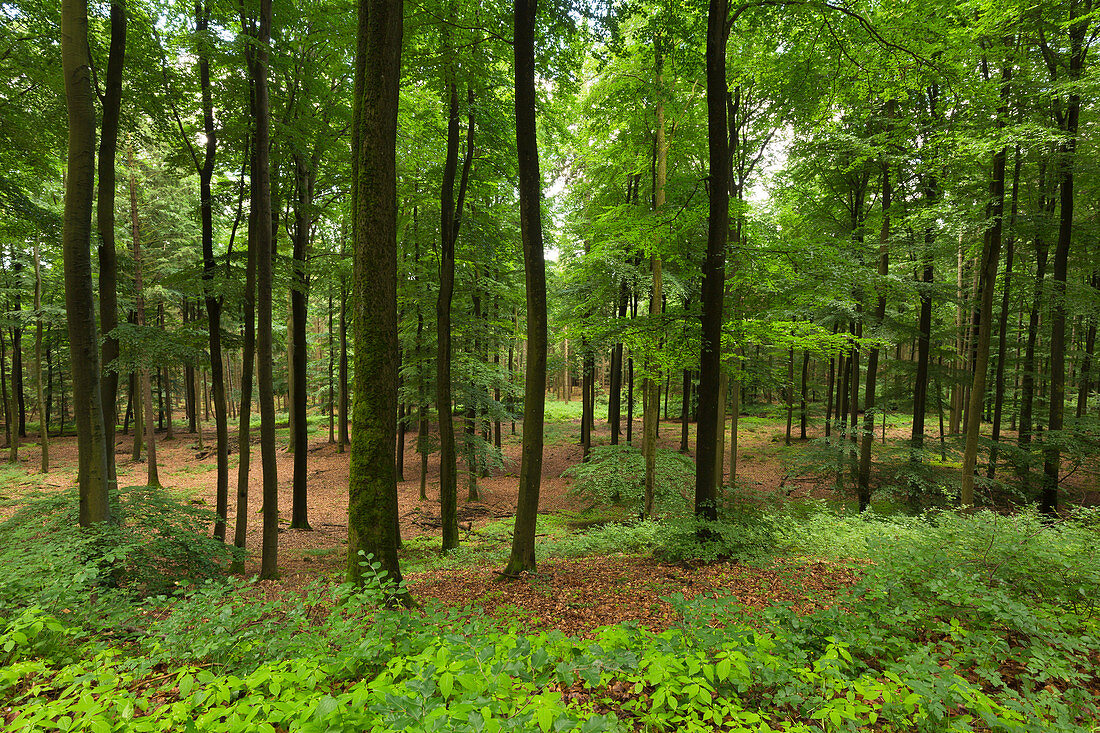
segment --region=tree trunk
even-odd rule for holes
[[[129,161],[130,173],[129,184],[133,250],[136,325],[141,329],[145,326],[145,306],[143,290],[142,263],[139,216],[138,215],[134,152],[131,144],[129,152]],[[151,487],[160,487],[156,453],[150,378],[150,367],[146,364],[142,364],[140,370],[140,391],[145,417],[144,427],[147,468],[147,485]]]
[[[7,344],[3,328],[0,328],[0,408],[2,408],[3,415],[6,447],[10,450],[18,443],[17,430],[13,428],[13,417],[14,411],[12,407],[13,399],[9,399],[7,373],[6,369],[7,359]],[[17,450],[14,459],[9,456],[9,462],[15,463],[17,459]]]
[[[723,318],[724,270],[724,255],[729,229],[729,191],[725,182],[729,180],[730,163],[728,152],[726,109],[727,84],[725,64],[727,9],[727,0],[709,0],[706,49],[706,73],[709,155],[709,206],[707,247],[702,269],[702,342],[700,363],[699,416],[697,428],[695,514],[701,520],[715,520],[717,516],[717,485],[722,477],[716,475],[720,407],[718,403],[721,369],[721,331]]]
[[[994,153],[992,165],[991,200],[988,212],[991,222],[984,239],[982,266],[979,284],[981,293],[979,327],[973,365],[973,381],[970,393],[960,495],[960,502],[963,507],[973,506],[975,474],[982,405],[984,401],[992,325],[992,304],[1002,241],[1005,173],[1007,148],[1001,148]],[[1003,129],[1006,121],[1011,67],[1007,64],[1002,68],[1001,106],[998,112],[997,129]]]
[[[292,512],[290,528],[308,530],[312,529],[308,520],[307,465],[308,452],[307,431],[307,404],[308,388],[306,379],[308,350],[306,335],[308,281],[307,262],[309,254],[310,218],[312,207],[312,172],[308,169],[305,156],[295,155],[295,181],[296,195],[294,209],[293,265],[294,271],[290,297],[293,329],[292,362],[292,411],[293,423],[292,438],[294,451],[292,489]]]
[[[611,357],[608,416],[611,445],[618,445],[621,434],[621,397],[624,366],[623,361],[623,345],[620,341],[613,346]],[[625,278],[620,284],[620,292],[618,306],[618,317],[620,321],[626,318],[629,294]]]
[[[254,171],[252,204],[256,213],[254,223],[256,231],[256,311],[257,319],[255,343],[260,419],[260,438],[262,477],[262,508],[263,518],[260,579],[270,579],[278,577],[278,484],[275,435],[275,412],[273,386],[272,321],[272,262],[274,239],[270,155],[270,105],[268,91],[268,49],[271,27],[271,0],[260,0],[258,23],[245,30],[254,34],[256,42],[249,64],[254,93]]]
[[[39,241],[36,237],[34,244],[34,268],[35,276],[34,307],[36,324],[35,343],[35,372],[36,398],[39,414],[39,438],[41,446],[41,473],[49,473],[49,441],[47,415],[45,408],[46,402],[44,396],[42,376],[42,345],[43,341],[41,300],[42,286],[39,245]]]
[[[807,388],[809,372],[809,363],[810,355],[808,350],[803,350],[803,356],[801,374],[800,407],[800,440],[804,441],[807,440],[808,409],[807,400]]]
[[[1031,476],[1031,464],[1030,451],[1032,440],[1033,416],[1037,369],[1036,347],[1040,329],[1041,311],[1044,300],[1044,281],[1048,259],[1049,245],[1040,231],[1035,240],[1036,264],[1035,283],[1028,325],[1024,361],[1022,367],[1020,394],[1020,410],[1017,442],[1022,455],[1017,470],[1024,494],[1028,496]],[[1039,215],[1044,221],[1052,215],[1057,198],[1048,194],[1048,174],[1052,173],[1049,166],[1040,161],[1039,172]]]
[[[201,165],[196,156],[195,163],[199,177],[201,233],[203,260],[202,280],[204,300],[208,323],[208,340],[216,436],[216,498],[214,536],[224,541],[226,533],[226,519],[228,512],[228,423],[221,338],[222,297],[216,294],[214,244],[212,179],[216,162],[217,132],[214,120],[210,68],[210,52],[204,34],[208,31],[211,11],[209,1],[196,2],[196,29],[198,36],[197,52],[205,145]],[[195,421],[201,436],[201,419],[198,400],[203,396],[197,393],[194,408]],[[241,463],[248,469],[247,453],[242,452]]]
[[[738,452],[739,436],[738,432],[739,424],[739,415],[741,407],[741,366],[738,362],[734,367],[733,375],[728,382],[728,392],[732,394],[730,409],[731,413],[730,424],[729,459],[730,466],[729,473],[729,485],[735,488],[737,481]]]
[[[348,295],[345,277],[341,274],[339,324],[339,384],[337,430],[338,436],[338,452],[343,453],[346,445],[350,444],[350,437],[348,433],[349,411],[349,393],[347,335],[347,321],[346,314]]]
[[[100,380],[100,364],[92,282],[90,249],[95,157],[95,112],[88,39],[87,0],[61,0],[61,51],[68,117],[68,144],[62,241],[64,266],[66,310],[70,346],[78,449],[79,525],[86,526],[111,519],[108,497],[110,475]]]
[[[994,479],[996,470],[1003,412],[1004,394],[1005,364],[1007,357],[1007,343],[1008,317],[1010,305],[1011,281],[1014,263],[1015,227],[1018,210],[1018,195],[1021,164],[1021,150],[1018,144],[1015,149],[1015,157],[1012,184],[1007,238],[1005,243],[1006,251],[1006,258],[1001,307],[999,318],[997,363],[995,381],[994,413],[992,423],[992,441],[987,472],[988,479]]]
[[[115,451],[116,406],[118,383],[118,373],[110,367],[119,356],[119,343],[112,334],[117,325],[117,259],[115,239],[115,210],[116,176],[115,169],[121,100],[127,25],[126,0],[117,0],[111,3],[110,14],[111,37],[102,102],[102,117],[98,167],[97,225],[99,236],[99,304],[102,335],[101,354],[102,368],[101,385],[104,422],[104,439],[107,450],[108,481],[113,486],[117,486]]]
[[[401,56],[403,0],[360,0],[355,80],[353,150],[354,269],[353,273],[355,369],[349,503],[348,580],[360,584],[365,579],[360,553],[373,558],[389,582],[401,584],[398,557],[397,493],[395,459],[399,344],[397,330],[397,249],[396,142]],[[396,591],[405,604],[412,602],[404,592]]]
[[[682,384],[681,423],[681,441],[679,449],[681,453],[688,453],[689,449],[689,426],[691,386],[692,388],[691,370],[684,368]]]
[[[881,350],[876,346],[871,349],[868,360],[865,389],[865,409],[861,441],[857,488],[859,511],[864,511],[870,506],[870,478],[877,385],[877,375]],[[880,231],[877,294],[874,316],[874,324],[880,328],[885,319],[886,307],[886,295],[884,291],[889,273],[889,254],[890,220],[892,193],[889,164],[884,161],[882,165],[882,185],[881,202],[883,217]],[[891,136],[894,111],[894,100],[886,102],[886,129],[887,145]]]
[[[545,268],[541,210],[541,186],[536,129],[535,57],[534,48],[536,0],[514,0],[514,25],[515,116],[518,160],[521,234],[523,246],[526,283],[527,327],[527,349],[523,435],[516,520],[510,558],[503,572],[504,577],[516,577],[520,572],[536,570],[535,538],[543,455],[547,327]]]
[[[643,518],[648,519],[654,516],[655,505],[656,459],[660,405],[657,379],[654,374],[657,368],[656,360],[650,357],[643,386],[644,394],[643,425],[643,455],[645,468]],[[657,90],[655,145],[656,161],[654,187],[654,213],[659,216],[665,204],[665,187],[667,172],[667,154],[668,148],[665,133],[665,112],[663,98],[664,93],[662,74],[663,59],[659,47],[655,51],[656,78],[655,83]],[[649,315],[654,320],[659,318],[663,301],[662,280],[662,263],[660,255],[660,239],[657,240],[651,260],[652,289],[650,294]],[[659,46],[661,39],[656,39],[655,47]]]
[[[1096,340],[1097,325],[1095,315],[1089,315],[1081,368],[1078,383],[1078,391],[1075,418],[1080,419],[1084,417],[1087,411],[1088,399],[1091,389],[1091,372]],[[1100,287],[1100,273],[1094,272],[1090,275],[1089,288],[1095,293]]]
[[[330,281],[328,289],[328,329],[327,337],[328,367],[327,386],[328,390],[327,403],[329,430],[329,444],[335,444],[335,414],[334,361],[333,308],[332,286]]]
[[[472,105],[469,111],[467,134],[467,145],[456,202],[454,186],[457,170],[460,130],[458,95],[453,64],[447,67],[447,87],[449,108],[446,157],[440,197],[441,207],[441,229],[440,286],[437,303],[437,392],[436,399],[440,430],[440,483],[442,534],[442,547],[444,551],[458,547],[457,500],[457,450],[455,445],[451,387],[451,308],[454,286],[455,255],[454,251],[461,223],[462,210],[473,153],[474,120]],[[448,30],[443,42],[446,54],[450,39]],[[449,12],[453,15],[456,7],[451,3]]]
[[[785,394],[787,406],[787,417],[784,443],[787,447],[791,445],[791,437],[793,425],[794,401],[794,346],[789,347],[787,383]]]

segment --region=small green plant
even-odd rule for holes
[[[634,511],[640,511],[644,495],[645,479],[645,465],[643,456],[636,447],[627,445],[593,447],[588,461],[571,467],[561,475],[574,478],[573,492],[590,500],[602,504],[622,505]],[[656,455],[655,496],[658,507],[667,510],[685,510],[689,504],[688,488],[694,485],[694,465],[690,458],[675,451],[658,450]]]

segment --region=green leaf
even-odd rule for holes
[[[340,707],[340,702],[330,695],[324,695],[318,703],[314,716],[319,719],[329,716]]]
[[[540,728],[544,733],[548,733],[553,722],[554,717],[554,713],[551,707],[544,705],[537,710],[537,721]]]

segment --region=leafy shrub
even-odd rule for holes
[[[872,557],[872,545],[885,536],[903,542],[914,538],[928,526],[921,518],[902,515],[881,515],[871,511],[860,513],[844,513],[830,510],[821,501],[803,501],[790,504],[769,515],[771,520],[777,546],[783,552],[835,559],[868,558]]]
[[[709,563],[721,560],[733,560],[745,562],[758,562],[773,554],[775,549],[774,522],[770,515],[753,505],[741,503],[721,508],[718,521],[702,521],[693,517],[674,520],[670,525],[664,544],[655,554],[662,559],[672,562],[699,561]]]
[[[82,529],[77,525],[78,499],[75,491],[35,495],[25,500],[13,516],[0,525],[0,617],[9,616],[14,610],[35,604],[54,612],[61,608],[81,606],[100,591],[117,588],[138,596],[173,593],[178,587],[220,574],[237,550],[207,535],[215,514],[156,488],[129,487],[112,494],[111,500],[116,521]]]
[[[583,533],[573,534],[561,540],[544,544],[540,551],[547,557],[563,557],[593,555],[607,556],[617,553],[628,554],[648,554],[667,542],[668,526],[662,523],[647,520],[628,523],[610,523],[589,529]]]
[[[641,452],[632,445],[594,446],[588,461],[571,467],[561,475],[574,478],[573,492],[600,504],[619,504],[640,512],[643,504],[645,484],[645,463]],[[669,450],[658,450],[656,455],[655,478],[655,499],[657,506],[663,509],[683,509],[689,506],[687,488],[694,485],[695,467],[690,457]]]

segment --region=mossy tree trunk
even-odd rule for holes
[[[348,580],[361,584],[365,575],[360,553],[372,557],[389,581],[400,583],[401,573],[398,561],[397,488],[395,472],[398,360],[397,312],[396,137],[400,77],[403,0],[360,0],[354,107],[353,162],[354,267],[352,287],[355,355],[349,500]]]

